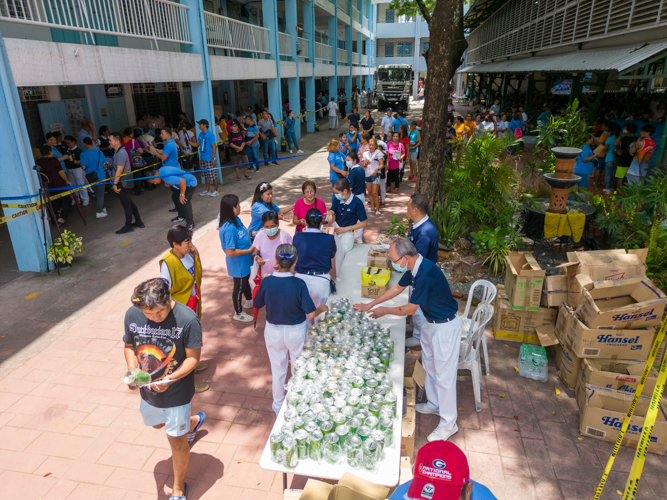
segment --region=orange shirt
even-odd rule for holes
[[[467,120],[463,122],[468,128],[467,134],[467,138],[470,139],[474,134],[476,127],[476,125],[474,121],[470,120]]]

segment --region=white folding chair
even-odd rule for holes
[[[469,322],[469,329],[467,335],[462,335],[458,364],[458,370],[467,370],[471,372],[476,409],[477,413],[481,411],[481,392],[483,388],[483,381],[480,354],[480,347],[481,341],[484,337],[484,330],[487,323],[491,320],[493,313],[491,307],[485,304],[479,304]]]
[[[477,287],[481,287],[482,298],[481,299],[480,305],[488,305],[493,311],[493,306],[492,304],[496,296],[497,292],[496,286],[492,283],[486,280],[476,280],[473,284],[469,292],[465,310],[462,316],[463,326],[463,335],[466,336],[470,329],[470,320],[468,317],[472,303],[473,296]],[[486,335],[481,335],[485,371],[485,374],[488,376],[490,372]]]

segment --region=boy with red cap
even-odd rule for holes
[[[437,440],[429,442],[418,451],[412,480],[399,486],[388,500],[497,500],[488,488],[470,479],[469,469],[466,456],[457,446],[448,441]]]

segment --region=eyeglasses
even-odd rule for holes
[[[405,255],[398,257],[398,260],[391,259],[391,256],[390,259],[393,263],[398,265],[398,264],[405,256]]]

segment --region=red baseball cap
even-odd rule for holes
[[[406,495],[411,499],[430,500],[459,500],[463,486],[470,481],[469,467],[466,456],[457,446],[448,441],[439,440],[430,442],[421,448],[418,452],[412,481]]]

